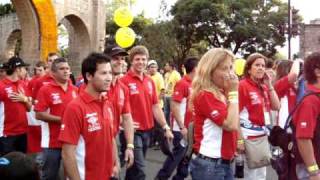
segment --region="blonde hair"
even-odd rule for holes
[[[148,49],[144,46],[140,45],[136,46],[134,46],[129,52],[129,60],[131,63],[135,55],[139,54],[140,55],[146,55],[148,59],[149,57],[149,53]]]
[[[215,96],[220,97],[222,95],[218,88],[213,82],[211,79],[212,77],[212,73],[214,72],[221,62],[225,61],[227,58],[231,58],[233,62],[234,60],[234,56],[232,52],[228,50],[221,48],[213,48],[206,52],[202,57],[199,62],[196,70],[196,74],[193,80],[192,85],[192,89],[190,103],[190,107],[192,110],[193,106],[193,101],[194,99],[202,89],[213,93]]]

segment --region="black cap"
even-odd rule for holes
[[[104,55],[105,54],[111,57],[118,55],[123,56],[127,56],[128,54],[125,49],[122,48],[116,45],[110,45],[109,47],[108,45],[104,51]]]
[[[30,65],[26,63],[19,57],[11,57],[5,65],[7,68],[12,69],[18,67],[28,66]]]

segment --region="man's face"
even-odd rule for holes
[[[45,70],[43,66],[39,66],[41,67],[35,67],[35,75],[37,76],[41,76],[45,75]]]
[[[111,64],[112,70],[114,74],[119,74],[123,73],[123,66],[125,62],[125,56],[115,55],[117,56],[113,56],[111,60]]]
[[[17,70],[18,75],[19,79],[25,79],[27,75],[27,72],[26,67],[22,66],[23,67],[18,67]]]
[[[54,56],[49,56],[47,62],[48,68],[46,69],[51,69],[52,62],[59,57],[56,55],[52,55]]]
[[[171,65],[170,67],[169,63],[166,63],[164,67],[165,72],[167,72],[172,70]]]
[[[152,75],[156,74],[156,73],[158,69],[157,65],[153,64],[149,66],[148,69],[149,74]]]
[[[56,64],[57,68],[55,72],[53,72],[53,74],[57,81],[62,82],[63,82],[63,83],[68,81],[70,77],[70,67],[67,62],[62,62],[60,63]]]
[[[137,72],[135,73],[140,73],[144,72],[145,68],[146,68],[147,60],[147,56],[143,54],[138,54],[134,56],[132,60],[132,67],[133,71]]]
[[[95,72],[93,76],[91,75],[87,75],[88,81],[92,86],[95,90],[95,91],[100,93],[103,92],[104,92],[110,89],[110,87],[112,79],[112,71],[110,63],[103,63],[101,64],[97,64],[96,72]]]

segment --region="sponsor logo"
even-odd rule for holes
[[[213,110],[210,114],[212,118],[215,118],[219,116],[219,112],[217,110]]]
[[[261,102],[257,93],[255,92],[249,92],[249,94],[251,102],[252,105],[259,104],[261,104]]]
[[[98,117],[96,112],[87,114],[86,115],[85,117],[88,123],[88,131],[91,132],[99,130],[102,128],[99,122],[98,121]]]
[[[139,94],[139,91],[138,91],[136,83],[129,83],[128,86],[129,86],[130,94]]]
[[[51,93],[52,100],[53,104],[61,104],[62,102],[61,98],[59,93]]]
[[[8,98],[10,98],[13,94],[14,91],[13,91],[12,87],[9,87],[5,88],[5,90],[7,94]]]
[[[300,123],[301,128],[307,128],[307,122],[304,121]]]
[[[65,128],[65,124],[61,124],[61,126],[60,130],[63,131]]]

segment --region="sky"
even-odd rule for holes
[[[309,23],[311,19],[312,20],[320,17],[319,6],[320,8],[320,0],[291,0],[291,5],[295,7],[297,9],[299,9],[299,14],[301,14],[304,20],[304,23]],[[159,17],[160,10],[160,4],[161,0],[136,0],[136,5],[132,6],[132,10],[134,14],[138,14],[142,12],[143,11],[144,12],[146,17],[152,18],[156,19],[155,18]],[[294,38],[292,41],[292,54],[298,53],[299,49],[299,38]],[[278,49],[282,54],[287,55],[287,46],[286,46],[282,48],[279,47]],[[172,6],[176,1],[177,0],[165,0],[168,5],[168,6]],[[10,2],[10,0],[0,0],[0,4],[6,3]],[[289,0],[283,0],[282,1],[286,2]]]

